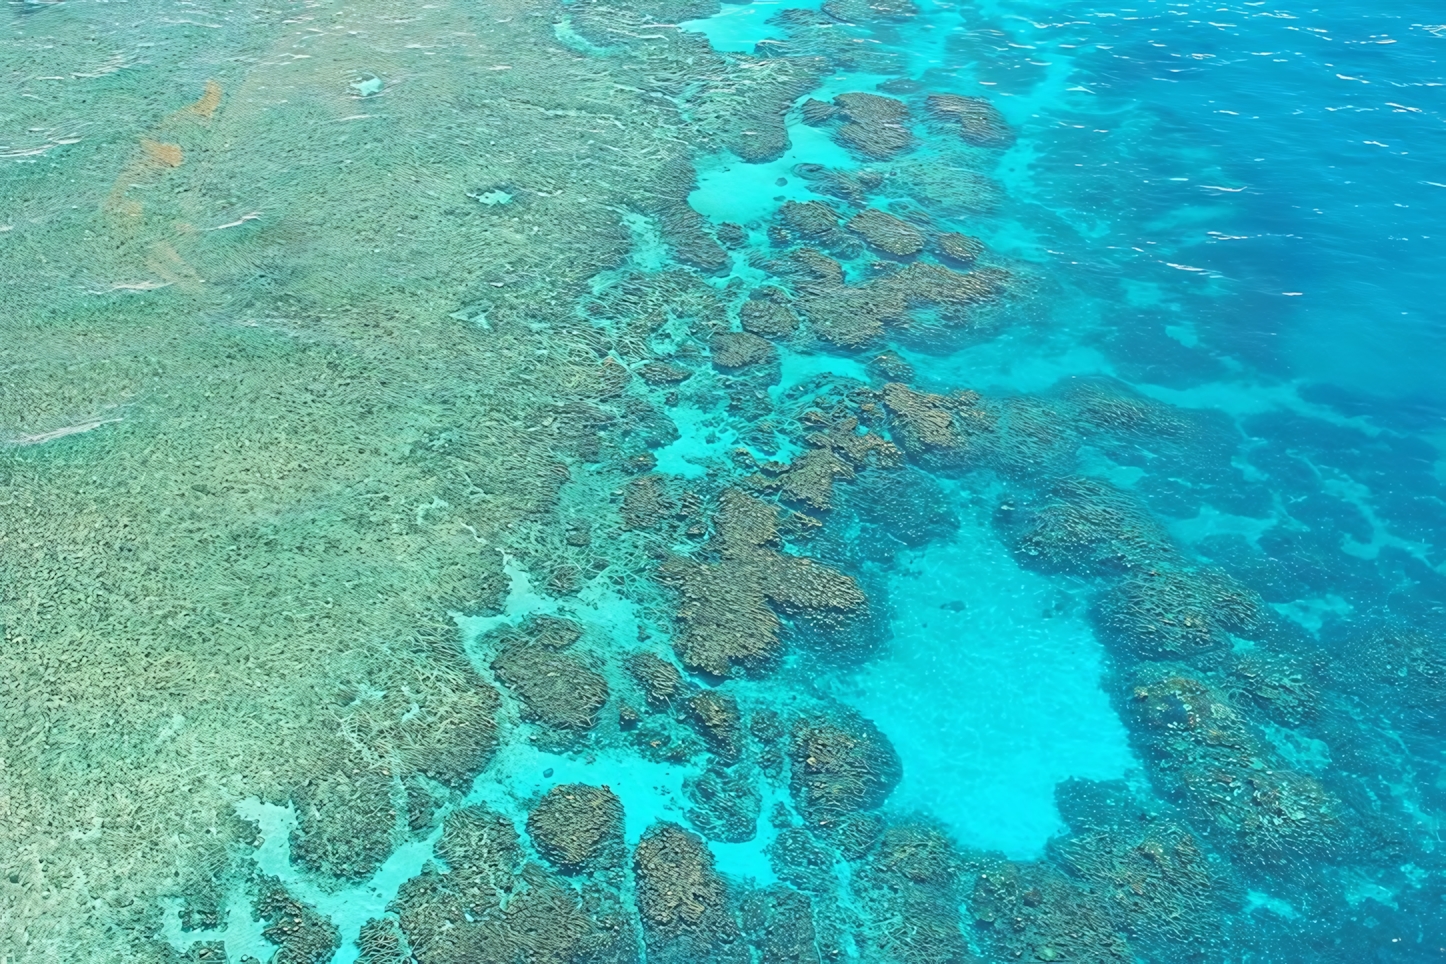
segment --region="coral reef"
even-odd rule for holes
[[[901,766],[897,755],[885,736],[870,722],[850,712],[840,709],[825,715],[802,718],[794,725],[789,752],[792,765],[790,787],[796,807],[810,825],[828,830],[859,811],[872,810],[881,804],[901,778]]]
[[[757,335],[746,332],[722,332],[714,336],[710,344],[710,355],[714,364],[721,368],[733,370],[768,364],[776,361],[777,351],[769,341]]]
[[[1341,839],[1343,812],[1339,803],[1316,779],[1290,769],[1229,702],[1224,693],[1192,669],[1166,664],[1146,664],[1137,672],[1127,711],[1135,738],[1142,744],[1158,785],[1188,808],[1210,833],[1220,838],[1239,865],[1256,868],[1286,865],[1304,857],[1321,857]]]
[[[1013,141],[1013,134],[1002,114],[985,99],[953,94],[932,94],[927,97],[926,108],[931,118],[957,126],[960,136],[970,144],[983,147],[1005,147]]]
[[[724,964],[749,964],[751,956],[732,910],[727,887],[714,868],[714,858],[703,840],[673,824],[663,823],[651,828],[637,845],[634,856],[634,871],[637,883],[637,899],[649,960],[666,964],[690,964],[699,960]]]
[[[979,867],[967,904],[977,931],[1000,959],[1013,960],[1052,961],[1077,961],[1089,964],[1126,964],[1137,959],[1126,941],[1115,930],[1103,897],[1081,886],[1050,864],[984,860]]]
[[[447,864],[446,874],[432,866],[403,885],[393,906],[417,964],[507,964],[523,959],[540,964],[627,964],[636,960],[633,930],[615,896],[601,888],[585,887],[580,893],[522,857],[515,830],[505,818],[475,806],[449,815],[437,853]]]
[[[1114,575],[1168,563],[1176,554],[1167,532],[1134,497],[1103,480],[1074,476],[1056,480],[1034,498],[1008,498],[1002,502],[995,516],[996,527],[1014,554],[1024,564],[1047,571],[1091,575]]]
[[[394,919],[388,917],[370,920],[362,926],[357,942],[358,952],[357,964],[414,964],[413,958],[398,924]]]
[[[961,897],[957,885],[962,863],[943,831],[931,826],[907,823],[888,827],[852,884],[857,898],[868,910],[863,930],[866,959],[914,964],[949,964],[974,960],[963,937],[959,912]]]
[[[674,664],[652,653],[640,652],[631,656],[627,662],[627,669],[639,686],[643,689],[648,706],[654,709],[668,708],[686,692],[686,685],[680,672]]]
[[[925,241],[924,236],[916,227],[893,215],[871,208],[867,208],[850,218],[846,225],[847,229],[858,234],[873,248],[897,256],[908,256],[917,254],[924,249]]]
[[[608,787],[595,787],[582,784],[565,784],[551,788],[530,810],[527,820],[527,832],[540,853],[561,869],[575,871],[594,863],[616,864],[621,857],[623,810],[621,802]]]
[[[935,242],[940,252],[946,257],[966,266],[972,265],[985,249],[983,242],[976,238],[956,232],[944,232],[935,237]]]
[[[949,538],[959,527],[959,518],[945,489],[930,474],[911,467],[864,473],[856,482],[847,487],[843,504],[853,511],[863,525],[858,540],[873,558],[888,559],[897,548],[918,549],[931,542]]]
[[[915,142],[910,127],[910,114],[908,106],[901,101],[881,95],[857,92],[839,94],[834,100],[838,116],[844,121],[834,132],[834,138],[844,146],[870,160],[889,160],[910,149]]]
[[[1144,659],[1188,659],[1230,647],[1232,635],[1248,634],[1260,626],[1264,618],[1264,603],[1254,593],[1221,570],[1162,562],[1149,568],[1138,568],[1101,592],[1096,605],[1096,621],[1108,643],[1124,655]]]
[[[1004,289],[1008,277],[1004,272],[991,269],[962,273],[938,264],[916,261],[859,285],[847,285],[839,263],[816,249],[804,248],[791,251],[779,268],[794,275],[798,301],[814,334],[823,340],[846,347],[860,347],[880,337],[886,328],[923,324],[922,312],[927,311],[930,325],[948,330],[966,330],[973,323],[969,309],[997,298]]]
[[[688,821],[708,839],[729,843],[741,843],[755,838],[762,807],[761,795],[746,767],[725,768],[714,764],[701,774],[690,777],[684,782],[684,795],[692,806],[686,812]]]
[[[756,290],[740,307],[740,319],[743,330],[755,335],[773,338],[786,338],[797,330],[801,322],[788,303],[786,294],[771,287]],[[760,291],[767,294],[757,296]]]
[[[392,849],[392,832],[397,816],[392,800],[393,778],[380,767],[348,771],[342,769],[319,775],[295,790],[291,797],[298,821],[290,839],[292,857],[304,867],[335,878],[358,879],[369,877],[386,858]]]
[[[710,748],[721,761],[728,763],[736,761],[740,753],[743,736],[741,715],[736,701],[730,696],[712,690],[708,690],[689,697],[685,702],[687,720],[705,739]]]
[[[787,886],[775,885],[749,894],[742,903],[741,914],[743,928],[758,952],[758,964],[821,964],[813,918],[812,903],[807,896]]]
[[[278,881],[269,878],[261,881],[261,893],[256,906],[257,916],[266,924],[262,935],[279,949],[271,959],[278,964],[324,964],[340,946],[340,935],[333,923],[310,907],[297,901],[288,894]]]
[[[727,676],[735,665],[753,673],[767,668],[776,659],[781,641],[779,613],[825,625],[852,618],[867,611],[867,600],[852,578],[807,558],[778,552],[778,521],[775,507],[732,488],[721,495],[711,544],[721,557],[715,563],[674,555],[661,565],[658,578],[675,589],[680,597],[677,618],[681,628],[673,642],[684,667],[719,677]]]
[[[598,713],[610,697],[606,679],[574,657],[561,654],[548,646],[532,643],[513,643],[502,647],[490,665],[498,677],[521,702],[525,716],[560,730],[588,730],[596,724]]]

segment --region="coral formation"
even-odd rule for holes
[[[917,549],[933,541],[946,539],[958,529],[959,519],[946,490],[930,474],[911,467],[864,473],[856,482],[847,487],[844,504],[856,514],[863,526],[859,539],[869,553],[878,558],[889,558],[895,548]]]
[[[289,895],[277,880],[267,878],[261,881],[261,893],[256,906],[257,916],[266,924],[262,935],[279,948],[272,959],[277,964],[322,964],[329,960],[340,944],[340,936],[335,926],[312,908],[299,902]]]
[[[686,692],[686,685],[680,672],[674,664],[652,653],[640,652],[631,656],[627,662],[628,671],[643,690],[649,707],[656,709],[668,708]]]
[[[1220,837],[1237,861],[1246,867],[1278,866],[1309,855],[1320,856],[1341,838],[1343,812],[1338,801],[1314,778],[1290,769],[1255,731],[1221,691],[1193,670],[1167,664],[1145,664],[1137,673],[1127,711],[1136,738],[1142,743],[1159,786],[1188,806],[1210,833]]]
[[[867,612],[867,600],[852,578],[805,557],[778,552],[778,513],[773,506],[731,488],[721,495],[712,544],[720,556],[718,563],[672,555],[660,568],[659,578],[678,592],[680,629],[673,643],[685,668],[727,677],[734,666],[757,673],[775,661],[781,641],[779,613],[826,624]]]
[[[1020,562],[1051,572],[1065,572],[1086,575],[1110,575],[1135,571],[1147,566],[1165,565],[1176,554],[1169,536],[1140,503],[1129,494],[1100,479],[1072,476],[1053,481],[1043,492],[1032,498],[1006,498],[994,516],[997,528]]]
[[[839,116],[844,121],[834,132],[835,139],[851,150],[870,160],[889,160],[911,148],[915,142],[910,127],[910,113],[907,105],[896,99],[869,93],[851,92],[838,95],[834,100]]]
[[[777,351],[769,341],[757,335],[746,332],[722,332],[714,336],[710,344],[710,355],[714,364],[721,368],[733,370],[767,364],[776,361]]]
[[[1264,604],[1259,597],[1221,570],[1165,562],[1133,570],[1101,593],[1096,605],[1096,619],[1108,643],[1125,655],[1145,659],[1187,659],[1230,647],[1232,635],[1248,634],[1262,624]]]
[[[689,777],[683,785],[684,796],[692,805],[686,812],[689,822],[708,839],[729,843],[741,843],[755,838],[762,807],[761,795],[747,769],[743,767],[724,768],[715,764],[699,775]]]
[[[937,827],[907,823],[888,827],[854,881],[854,892],[869,912],[863,931],[869,958],[912,964],[942,964],[973,961],[963,936],[959,911],[962,896],[957,888],[961,862],[949,840]]]
[[[796,276],[795,286],[800,296],[797,303],[807,318],[814,334],[826,341],[846,347],[860,347],[878,338],[886,328],[921,324],[926,310],[931,325],[950,330],[968,329],[972,319],[969,309],[997,298],[1005,288],[1006,273],[992,269],[962,273],[938,264],[917,261],[858,285],[846,284],[841,264],[814,248],[792,250],[780,267]]]
[[[636,960],[633,931],[615,896],[600,887],[585,887],[579,892],[523,858],[515,830],[505,818],[476,806],[449,815],[437,852],[447,865],[446,874],[433,866],[404,884],[393,906],[417,964],[508,964],[520,960],[549,964],[580,964],[586,962],[625,964]]]
[[[934,240],[939,250],[944,256],[966,266],[971,265],[986,250],[983,242],[976,238],[956,232],[946,232],[938,235]]]
[[[348,772],[344,769],[318,775],[295,790],[291,799],[299,821],[290,841],[292,857],[303,866],[335,878],[358,879],[369,877],[392,850],[392,831],[398,814],[392,802],[393,779],[381,766]]]
[[[770,287],[756,290],[740,307],[740,320],[743,331],[765,337],[782,338],[793,334],[802,322],[789,306],[786,295],[778,289]]]
[[[598,861],[614,863],[620,858],[623,827],[623,807],[617,796],[607,787],[595,787],[582,784],[563,784],[550,789],[530,810],[527,820],[527,831],[538,851],[563,870],[576,871]]]
[[[732,911],[727,886],[714,868],[714,858],[704,841],[674,824],[664,823],[652,827],[637,845],[633,859],[637,888],[637,902],[648,953],[648,960],[670,964],[690,964],[699,960],[723,964],[749,964],[751,956]]]
[[[984,860],[979,868],[967,903],[976,929],[999,958],[1010,960],[1057,961],[1079,961],[1088,964],[1127,964],[1137,959],[1126,941],[1115,930],[1102,896],[1080,885],[1050,864]]]
[[[927,97],[926,108],[931,118],[956,125],[960,136],[971,145],[987,147],[1007,146],[1013,139],[1013,134],[1002,114],[985,99],[953,94],[932,94]]]
[[[357,964],[414,964],[411,953],[396,921],[389,917],[370,920],[362,926],[357,942],[358,951]]]
[[[742,903],[741,912],[743,927],[757,951],[759,964],[821,964],[813,918],[812,902],[807,896],[787,886],[775,885],[749,894]]]
[[[498,677],[521,702],[525,716],[560,730],[587,730],[594,726],[599,712],[609,699],[609,688],[606,679],[574,657],[561,654],[548,646],[532,643],[512,643],[503,647],[492,661],[491,667]]]
[[[742,722],[737,702],[730,696],[710,689],[690,697],[685,702],[687,719],[702,736],[719,759],[724,762],[735,762],[741,750],[742,734]]]
[[[867,208],[850,218],[846,225],[847,229],[860,235],[872,247],[884,252],[898,256],[908,256],[917,254],[924,249],[925,241],[924,236],[916,227],[895,216],[873,208]]]
[[[858,812],[879,807],[901,778],[901,764],[888,739],[871,722],[842,709],[828,714],[799,720],[793,729],[789,755],[792,764],[790,787],[798,812],[813,826],[827,829]]]

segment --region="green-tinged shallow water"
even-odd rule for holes
[[[0,55],[0,963],[289,964],[952,964],[956,962],[1426,962],[1445,956],[1446,513],[1435,226],[1444,213],[1438,15],[1421,3],[1306,11],[1259,4],[752,0],[191,3],[11,0]]]

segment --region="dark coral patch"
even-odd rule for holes
[[[802,719],[794,727],[789,753],[792,762],[791,789],[796,807],[811,825],[826,827],[858,812],[879,807],[897,783],[902,773],[898,757],[888,740],[872,723],[854,714],[839,711],[830,714]]]
[[[609,689],[605,678],[576,659],[541,645],[524,643],[504,646],[490,665],[498,677],[521,701],[525,715],[549,726],[565,730],[586,730],[595,725],[599,711],[608,699]]]
[[[722,964],[747,964],[752,959],[737,922],[732,914],[727,886],[714,868],[714,855],[700,838],[671,823],[662,823],[647,832],[637,846],[634,857],[638,905],[650,960],[670,964],[693,964],[702,960]]]
[[[893,215],[869,207],[853,216],[845,227],[861,236],[872,247],[884,252],[898,256],[912,256],[923,250],[925,243],[924,235],[916,227]]]
[[[609,788],[566,783],[549,790],[530,811],[527,820],[528,833],[540,853],[563,870],[578,870],[607,855],[608,850],[621,850],[623,827],[623,808],[620,800]]]
[[[1145,659],[1186,659],[1230,647],[1233,635],[1247,635],[1260,627],[1264,619],[1264,602],[1253,592],[1219,569],[1162,563],[1148,568],[1139,568],[1104,590],[1096,603],[1096,621],[1104,632],[1106,642],[1124,655]]]
[[[927,98],[927,111],[933,119],[956,125],[961,137],[972,145],[986,147],[1002,147],[1012,143],[1014,136],[1002,114],[988,101],[981,98],[950,94],[934,94]]]

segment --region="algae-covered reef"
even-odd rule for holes
[[[564,544],[559,495],[584,465],[616,454],[597,428],[621,413],[597,388],[608,363],[566,308],[596,272],[623,259],[630,240],[620,216],[688,157],[676,108],[612,76],[634,65],[589,58],[556,40],[553,4],[331,4],[298,15],[256,8],[214,30],[174,24],[146,35],[94,8],[55,6],[25,19],[5,44],[8,126],[52,130],[64,143],[3,172],[5,309],[0,340],[0,726],[4,747],[0,794],[0,955],[16,961],[153,959],[159,896],[212,893],[248,829],[231,811],[245,797],[296,805],[295,859],[334,878],[364,878],[398,842],[394,818],[466,789],[497,748],[497,690],[463,659],[450,614],[487,611],[505,594],[501,549],[548,570],[601,557]],[[159,6],[130,12],[141,21],[163,22]]]

